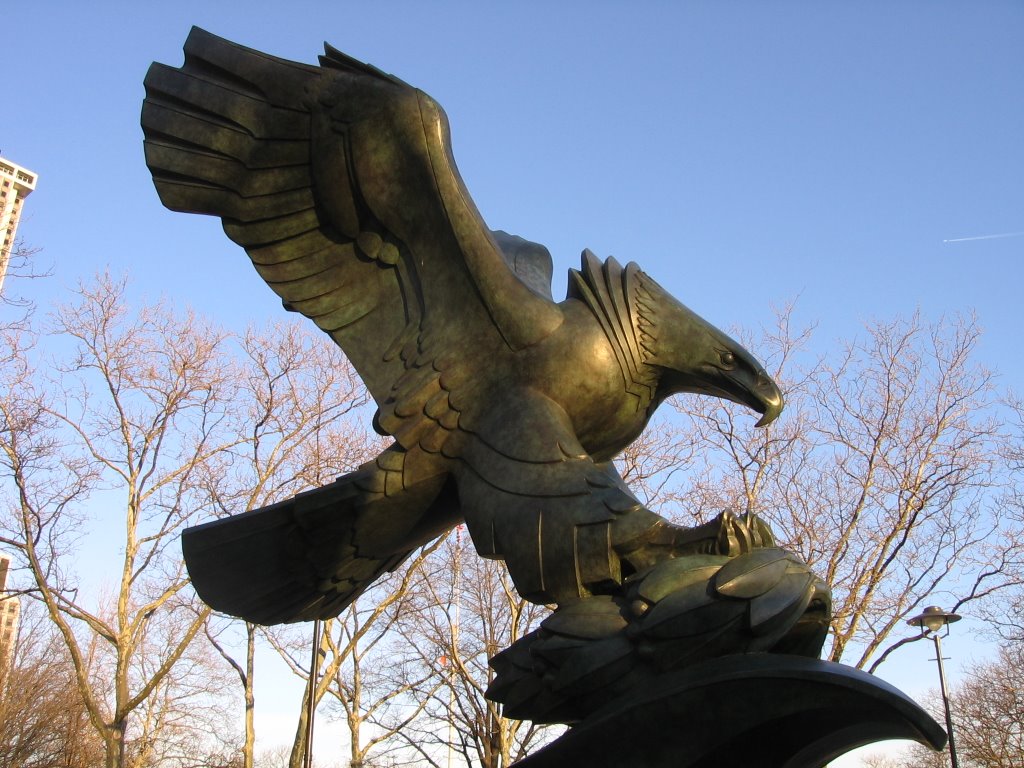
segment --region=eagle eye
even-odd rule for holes
[[[736,363],[736,359],[732,352],[720,352],[720,361],[723,367],[730,369],[734,367]]]

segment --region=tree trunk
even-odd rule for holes
[[[110,725],[105,739],[106,755],[105,764],[105,768],[124,768],[125,764],[125,737],[126,723],[124,718]]]
[[[246,622],[247,641],[246,660],[246,674],[244,682],[245,722],[245,731],[243,751],[243,768],[254,768],[255,731],[254,718],[254,683],[255,625]]]
[[[306,745],[307,719],[309,688],[307,684],[307,686],[296,727],[296,733],[289,758],[288,768],[303,768],[303,761]]]

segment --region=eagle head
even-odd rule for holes
[[[783,398],[780,389],[758,361],[738,343],[678,301],[631,262],[625,270],[632,317],[642,344],[647,354],[645,362],[660,371],[656,395],[657,403],[676,393],[694,393],[715,396],[746,405],[762,415],[756,426],[767,426],[783,411]]]

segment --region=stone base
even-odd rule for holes
[[[723,657],[667,676],[644,690],[632,694],[595,713],[550,744],[516,763],[514,768],[564,768],[568,766],[658,768],[818,768],[853,748],[887,739],[912,739],[939,751],[947,740],[942,728],[912,700],[897,689],[865,672],[831,662],[773,654],[749,654]]]

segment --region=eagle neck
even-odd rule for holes
[[[626,392],[637,397],[639,410],[646,410],[655,396],[658,379],[657,369],[646,361],[652,356],[652,336],[643,327],[651,324],[642,311],[643,303],[638,301],[638,291],[642,291],[641,273],[637,265],[630,263],[624,270],[613,257],[602,263],[587,249],[583,254],[581,271],[570,270],[570,296],[579,299],[591,310],[604,332],[613,350],[623,376]]]

